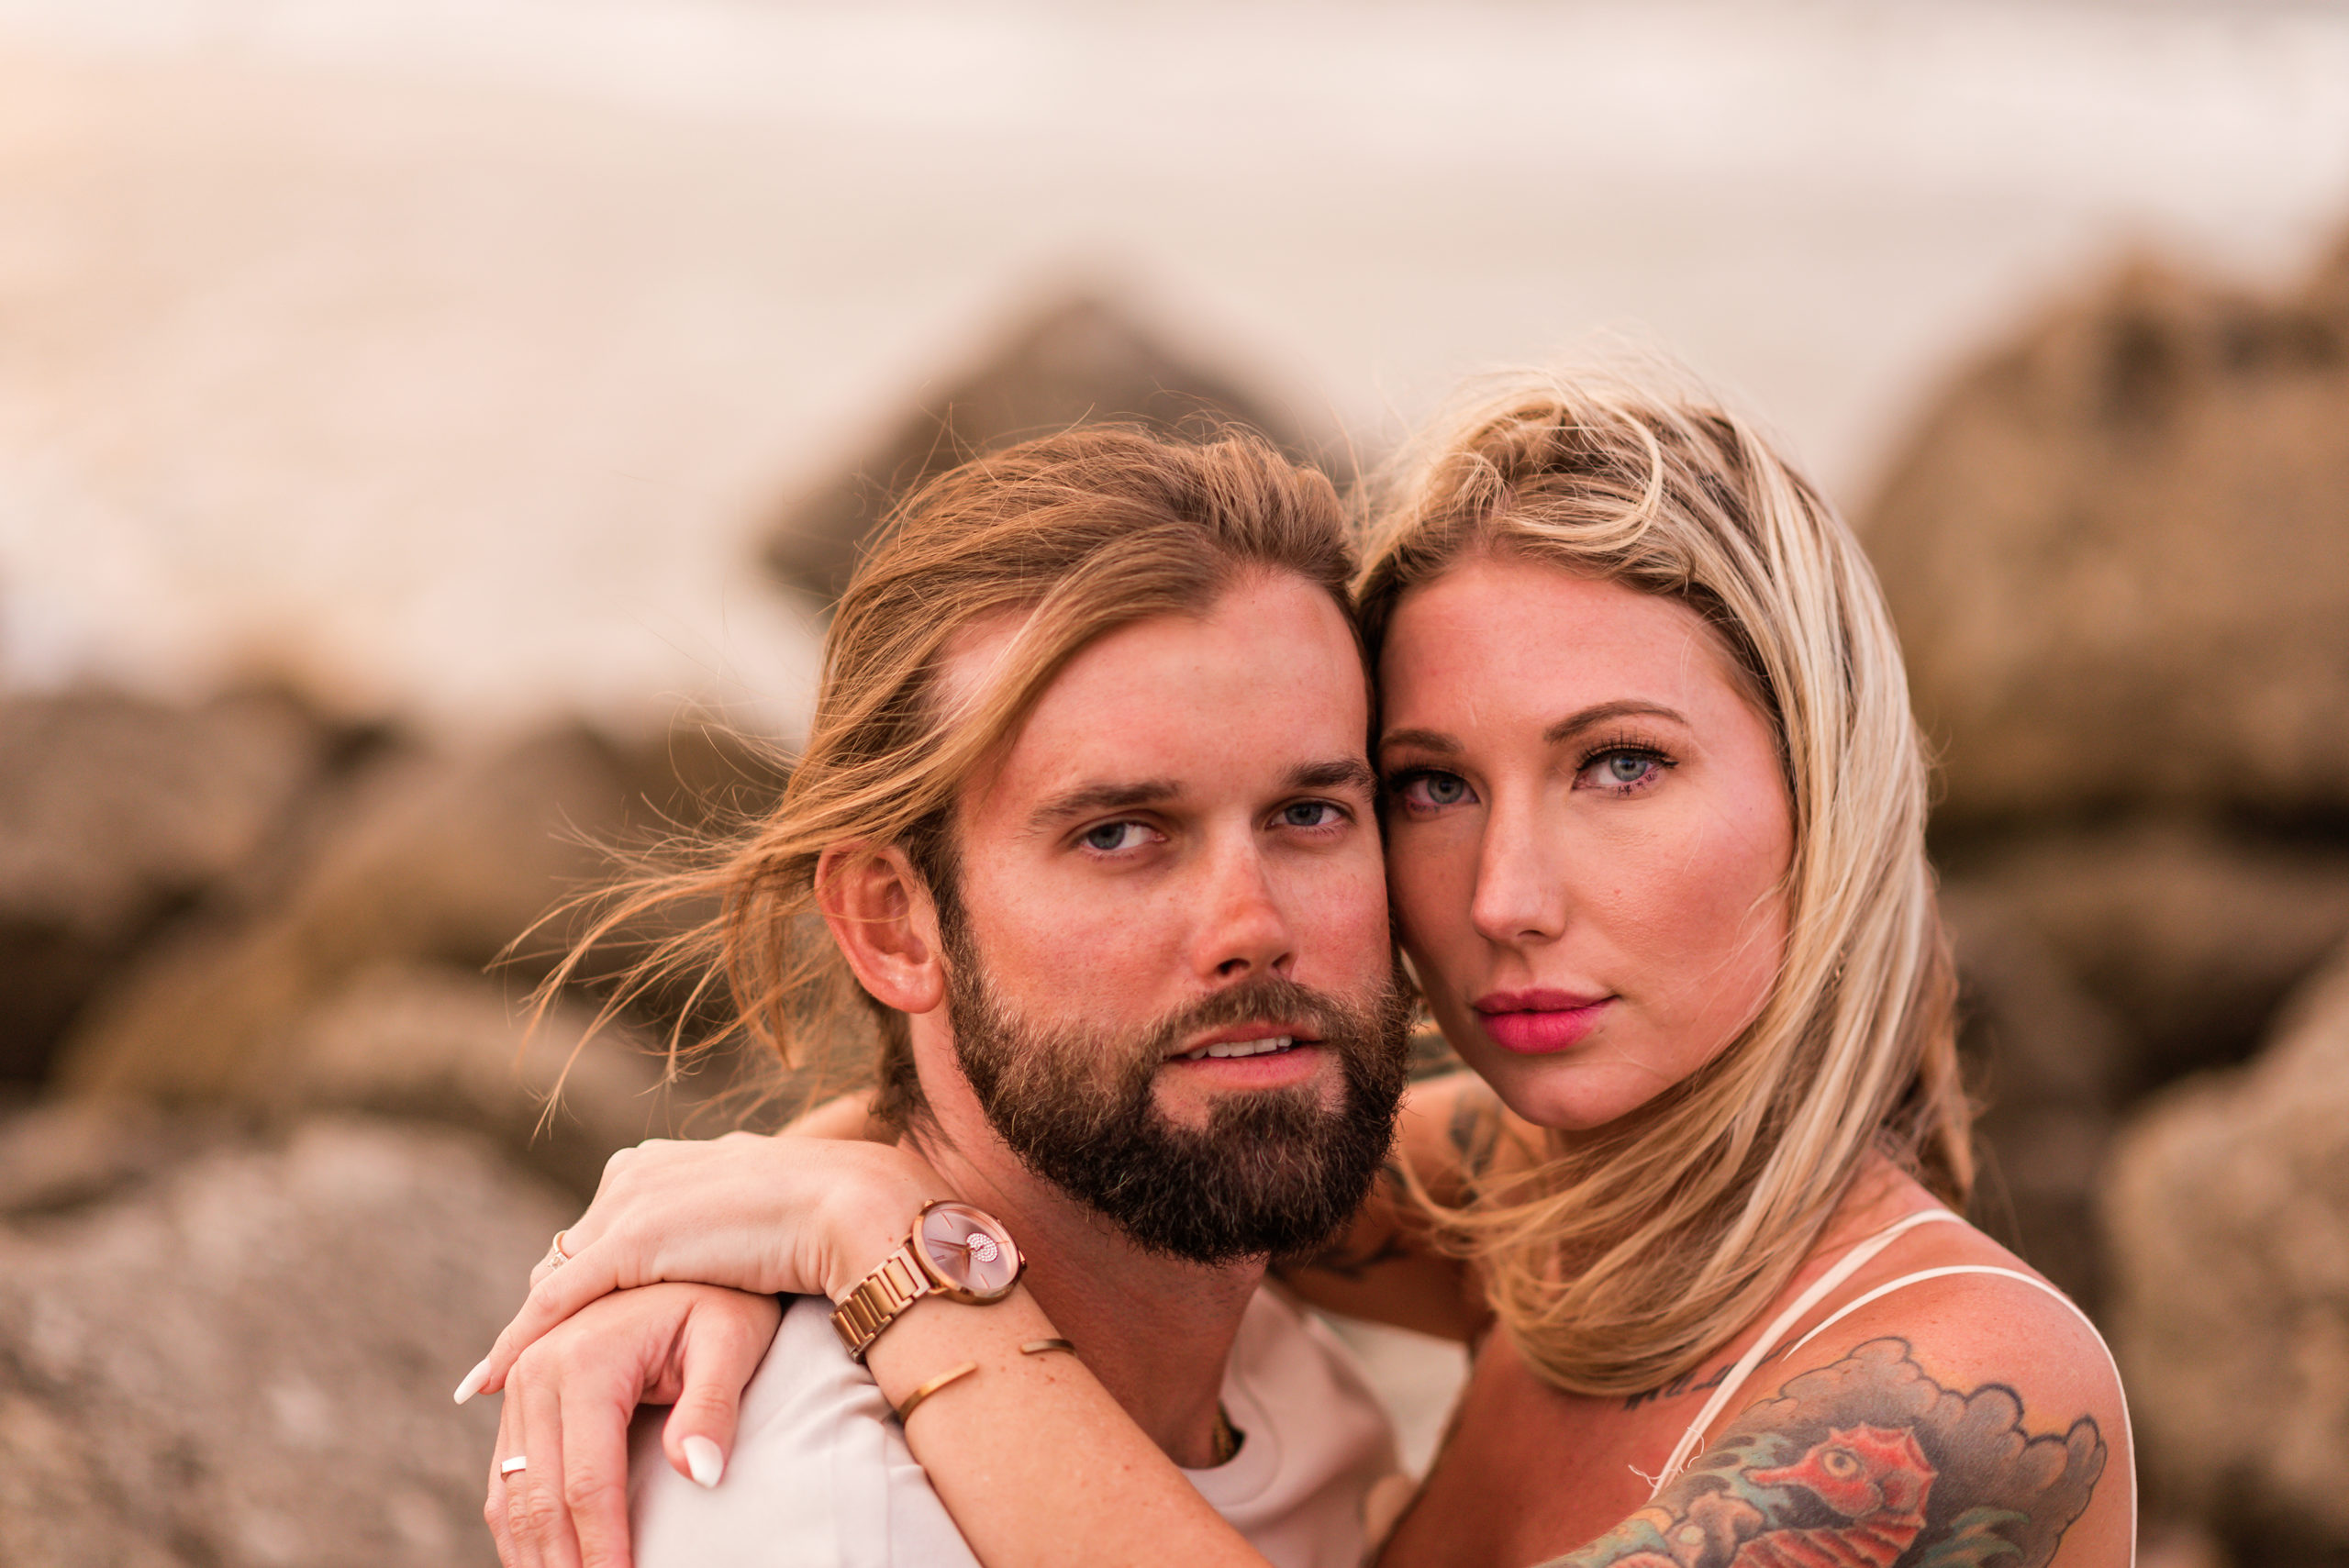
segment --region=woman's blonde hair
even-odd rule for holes
[[[816,1055],[850,1058],[849,1078],[877,1082],[876,1114],[898,1123],[921,1106],[905,1020],[858,987],[818,917],[818,863],[835,846],[902,847],[951,918],[955,885],[952,816],[960,790],[1011,735],[1067,661],[1102,634],[1156,615],[1205,613],[1237,578],[1253,570],[1292,573],[1321,587],[1344,609],[1355,562],[1345,516],[1330,481],[1246,433],[1181,442],[1113,424],[1065,430],[974,459],[929,482],[897,506],[839,601],[826,638],[820,685],[808,732],[777,805],[735,838],[690,853],[683,869],[650,869],[596,897],[597,916],[540,994],[550,998],[598,947],[643,929],[671,929],[620,973],[605,1017],[679,975],[693,977],[680,1019],[715,1004],[720,1024],[700,1046],[743,1041],[794,1068]],[[1013,612],[1026,617],[978,690],[941,701],[938,680],[960,633]],[[682,1022],[669,1039],[673,1060],[683,1048]]]
[[[1963,1204],[1971,1185],[1970,1117],[1954,1055],[1954,979],[1923,844],[1928,773],[1893,628],[1861,547],[1817,493],[1742,420],[1700,396],[1657,393],[1614,377],[1525,384],[1475,406],[1406,466],[1397,501],[1375,528],[1356,597],[1374,659],[1400,601],[1467,557],[1521,558],[1679,600],[1712,627],[1776,734],[1794,817],[1786,953],[1757,1018],[1709,1065],[1639,1109],[1593,1132],[1549,1133],[1530,1169],[1486,1178],[1460,1206],[1438,1210],[1447,1234],[1482,1263],[1492,1307],[1531,1366],[1556,1387],[1589,1395],[1631,1394],[1664,1385],[1731,1339],[1785,1287],[1871,1151],[1886,1151],[1948,1201]]]

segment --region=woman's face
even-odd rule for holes
[[[1543,1126],[1578,1130],[1606,1124],[1689,1074],[1730,1042],[1764,1006],[1785,945],[1792,814],[1771,726],[1746,697],[1718,638],[1682,603],[1520,559],[1475,557],[1406,595],[1393,616],[1381,660],[1380,771],[1389,789],[1387,854],[1392,906],[1435,1018],[1454,1047],[1519,1115]]]

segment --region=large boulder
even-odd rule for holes
[[[2150,1495],[2217,1523],[2244,1562],[2349,1562],[2349,1486],[2343,1485],[2339,1456],[2349,1450],[2349,951],[2288,1004],[2275,1041],[2250,1068],[2187,1081],[2158,1098],[2117,1141],[2104,1209],[2113,1259],[2115,1341],[2126,1372]]]
[[[118,987],[94,1006],[60,1056],[57,1081],[67,1092],[215,1097],[273,1072],[297,1020],[343,991],[362,971],[388,962],[432,962],[481,970],[521,941],[515,974],[528,978],[563,947],[568,926],[538,924],[565,901],[611,873],[607,848],[645,827],[648,816],[624,756],[587,730],[564,728],[488,752],[393,754],[352,779],[337,806],[321,811],[308,845],[273,895],[231,909],[202,912],[150,952]]]
[[[101,691],[0,700],[0,1080],[38,1081],[45,1074],[57,1044],[91,993],[163,919],[205,894],[277,835],[328,758],[331,738],[320,723],[288,698],[255,693],[184,710]]]
[[[1973,1217],[2093,1313],[2099,1308],[2104,1288],[2103,1251],[2095,1205],[2108,1144],[2119,1121],[2120,1091],[2130,1062],[2129,1037],[2111,1013],[2081,987],[2062,958],[2008,900],[1986,890],[1961,886],[1945,891],[1943,905],[1958,962],[1968,1084],[1984,1106],[1975,1125],[1979,1170]]]
[[[767,545],[767,562],[782,577],[828,601],[838,596],[856,564],[863,543],[895,499],[979,451],[1090,420],[1128,419],[1167,429],[1230,420],[1252,428],[1302,459],[1341,463],[1343,448],[1235,376],[1169,344],[1127,307],[1107,297],[1082,292],[1061,295],[1014,322],[972,365],[929,386],[870,450],[802,495],[784,510]]]
[[[495,1562],[478,1512],[497,1418],[495,1399],[457,1408],[449,1391],[519,1301],[529,1268],[574,1206],[463,1134],[382,1122],[325,1119],[305,1125],[281,1144],[228,1137],[61,1212],[50,1201],[34,1216],[0,1212],[0,1551],[5,1563],[429,1568]],[[0,1127],[0,1170],[41,1162],[18,1142],[72,1143],[38,1123]]]
[[[607,849],[666,813],[673,821],[685,810],[654,787],[688,767],[721,773],[704,757],[649,766],[585,731],[565,728],[495,751],[451,756],[395,753],[353,779],[272,896],[197,917],[142,958],[111,994],[97,1000],[58,1059],[56,1084],[70,1096],[239,1105],[282,1113],[328,1106],[432,1116],[493,1134],[566,1184],[589,1187],[610,1150],[669,1129],[679,1108],[661,1094],[662,1071],[622,1022],[590,1040],[586,1004],[567,999],[526,1042],[519,996],[572,930],[561,921],[524,937],[552,908],[610,873]],[[522,958],[493,981],[480,974],[521,938]],[[561,1106],[546,1110],[559,1082]]]
[[[2303,289],[2267,298],[2137,263],[2085,298],[2053,311],[1960,374],[1891,467],[1862,529],[1903,634],[1920,716],[1944,751],[1944,824],[2153,805],[2339,820],[2349,806],[2349,245]]]
[[[1999,929],[2025,929],[2124,1030],[2121,1059],[2109,1062],[2110,1103],[2120,1104],[2194,1069],[2241,1062],[2254,1052],[2281,1001],[2349,937],[2349,843],[2277,840],[2189,821],[2150,821],[2022,834],[1965,856],[1949,873],[1950,895],[1968,905],[1967,939],[1994,941]]]

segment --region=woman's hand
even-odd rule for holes
[[[630,1560],[626,1490],[629,1424],[639,1403],[672,1404],[662,1442],[671,1466],[706,1487],[717,1485],[732,1447],[740,1394],[772,1342],[782,1311],[774,1296],[692,1284],[664,1284],[607,1295],[529,1345],[510,1370],[484,1509],[505,1568],[625,1568]],[[528,1466],[507,1475],[500,1465],[518,1455]]]
[[[872,1142],[732,1133],[710,1141],[652,1140],[613,1155],[587,1213],[562,1235],[568,1262],[537,1272],[529,1296],[485,1358],[457,1389],[458,1401],[501,1387],[520,1353],[551,1329],[604,1294],[668,1281],[690,1281],[763,1294],[819,1294],[836,1299],[901,1241],[921,1204],[948,1194],[932,1170],[911,1151]]]

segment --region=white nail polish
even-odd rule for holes
[[[725,1459],[717,1444],[708,1438],[696,1435],[685,1438],[681,1445],[686,1457],[692,1479],[704,1488],[714,1488],[722,1477]]]
[[[490,1362],[485,1358],[472,1369],[457,1387],[453,1396],[454,1402],[461,1407],[481,1391],[489,1371]]]

